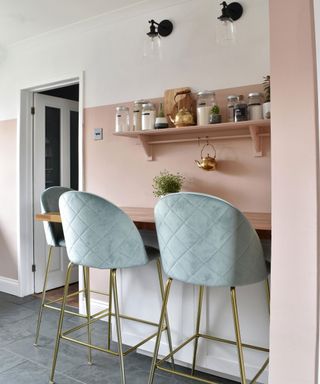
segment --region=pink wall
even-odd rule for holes
[[[199,159],[201,149],[197,142],[157,145],[154,149],[155,161],[147,161],[142,147],[136,140],[112,135],[114,131],[115,105],[111,105],[85,109],[85,152],[84,156],[85,186],[86,190],[103,196],[122,206],[142,206],[153,207],[156,201],[152,192],[152,178],[162,170],[167,169],[173,172],[181,172],[187,179],[184,190],[214,194],[230,201],[243,210],[254,211],[270,212],[270,141],[268,137],[264,139],[264,157],[258,158],[253,157],[251,140],[246,139],[218,141],[214,142],[217,152],[218,172],[206,172],[199,169],[193,160]],[[249,86],[224,90],[221,94],[224,102],[227,94],[240,93],[247,95],[250,90],[255,90],[258,86]],[[93,141],[93,129],[99,127],[104,129],[104,141]]]
[[[14,279],[18,279],[17,262],[17,228],[16,211],[17,213],[16,198],[17,189],[16,182],[16,155],[17,150],[16,143],[17,143],[16,136],[16,120],[8,120],[6,121],[0,121],[0,170],[1,178],[0,199],[1,203],[0,218],[0,276]]]
[[[272,120],[272,211],[273,248],[272,280],[270,384],[299,383],[315,383],[317,324],[317,213],[317,138],[315,57],[312,1],[290,0],[270,0],[271,32]]]
[[[152,178],[165,168],[173,172],[181,172],[187,179],[184,190],[213,194],[228,200],[244,211],[253,211],[270,212],[270,137],[265,137],[263,143],[264,157],[253,157],[252,144],[250,139],[228,140],[214,142],[217,152],[218,172],[206,172],[199,169],[193,160],[200,158],[200,148],[197,142],[160,145],[154,148],[155,161],[147,161],[142,148],[135,139],[114,136],[115,105],[110,105],[85,109],[84,158],[85,190],[103,196],[121,206],[138,206],[153,207],[156,202],[152,190]],[[246,95],[253,90],[261,90],[261,86],[252,86],[229,89],[217,92],[217,101],[221,107],[228,94],[242,94]],[[107,289],[107,274],[92,270],[92,288],[102,291]],[[104,129],[104,141],[93,141],[93,130],[98,127]]]

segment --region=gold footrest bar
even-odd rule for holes
[[[201,334],[200,334],[196,337],[201,337],[207,339],[219,342],[228,343],[226,344],[236,345],[236,342],[231,340],[221,338],[209,335]],[[256,350],[263,352],[269,352],[269,349],[267,348],[257,346],[253,345],[250,344],[242,343],[242,347],[243,347]]]
[[[66,310],[64,312],[72,315],[78,317],[82,318],[86,318],[86,315],[83,315],[72,311]],[[57,307],[52,306],[47,304],[45,304],[44,307],[50,309],[57,311],[60,311],[61,309]]]
[[[84,293],[84,290],[80,290],[78,291],[77,291],[67,295],[67,298],[69,298],[77,295],[81,293]],[[47,301],[46,304],[52,304],[63,300],[63,297],[59,297],[58,299]]]
[[[250,380],[250,384],[256,384],[256,381],[268,365],[269,363],[269,358],[267,358],[267,359],[260,369],[252,380],[251,382]]]
[[[96,322],[109,315],[109,313],[103,314],[94,318],[91,315],[91,320],[88,322],[79,325],[69,329],[63,332],[62,333],[61,337],[64,339],[75,342],[76,343],[80,343],[85,346],[95,348],[94,346],[87,344],[83,344],[83,342],[79,341],[78,340],[66,337],[68,335],[83,328]],[[130,348],[124,352],[123,353],[124,356],[134,351],[144,344],[149,341],[157,335],[157,332],[155,332],[149,336]],[[146,323],[144,322],[146,321],[140,321],[140,319],[138,319],[130,317],[124,315],[118,317],[123,317],[129,320]],[[103,351],[107,353],[110,351],[110,349],[107,349]],[[120,355],[116,352],[112,352],[113,355]],[[166,330],[166,326],[162,330],[162,332]],[[152,323],[148,322],[147,321],[148,324],[153,325]],[[86,318],[86,316],[82,315],[83,316]],[[157,324],[154,325],[157,326]],[[113,315],[115,314],[110,314]]]
[[[204,383],[211,384],[219,384],[218,382],[214,381],[210,381],[205,379],[181,372],[177,371],[173,371],[172,369],[161,367],[157,365],[157,368],[160,370],[183,377],[190,379],[196,380]]]
[[[195,376],[190,374],[180,372],[161,366],[163,363],[167,362],[168,359],[173,356],[180,350],[195,339],[198,338],[202,338],[210,340],[224,343],[232,345],[236,345],[238,344],[234,341],[213,336],[209,335],[201,334],[195,334],[187,339],[170,353],[161,359],[157,361],[156,366],[159,369],[163,371],[184,377],[199,381],[204,383],[213,384],[219,384],[219,383],[201,378]],[[256,384],[256,381],[265,369],[269,363],[269,357],[267,359],[250,383],[251,384]],[[268,353],[269,349],[262,347],[256,346],[249,344],[242,343],[242,347],[256,350]]]
[[[107,315],[103,314],[102,314],[98,316],[93,318],[91,315],[91,320],[86,322],[87,323],[81,324],[79,325],[69,329],[63,332],[62,335],[67,335],[75,331],[80,330],[80,329],[88,326],[89,325],[93,324],[99,320],[100,320]]]
[[[111,350],[107,349],[84,342],[68,337],[61,335],[61,339],[62,339],[78,344],[86,347],[90,347],[91,348],[102,352],[111,354],[115,356],[116,356],[120,355],[118,353]]]
[[[162,364],[176,353],[185,346],[192,341],[197,337],[200,337],[196,335],[194,335],[192,336],[186,340],[176,348],[170,353],[163,358],[157,362],[157,366],[159,369],[159,365]]]
[[[156,332],[154,333],[148,337],[142,340],[142,341],[131,347],[127,350],[124,352],[124,356],[134,351],[139,348],[139,347],[147,342],[156,336],[158,332]],[[163,331],[166,329],[161,330]]]
[[[159,324],[157,323],[151,322],[143,319],[131,317],[126,315],[121,315],[120,313],[119,317],[123,319],[134,321],[145,324],[158,327]],[[113,316],[115,316],[115,314],[113,313],[110,314]]]

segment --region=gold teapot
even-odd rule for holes
[[[208,143],[206,143],[203,147],[201,151],[201,161],[195,160],[195,161],[199,168],[200,168],[206,171],[211,171],[216,170],[217,165],[216,158],[216,151],[213,145]],[[206,147],[210,147],[213,149],[214,153],[214,157],[209,156],[209,152],[206,157],[203,157],[203,152]]]
[[[174,99],[178,111],[173,119],[169,113],[168,117],[173,124],[177,127],[181,127],[193,125],[195,124],[192,113],[185,107],[181,108],[179,108],[179,103],[177,103],[176,98],[178,95],[189,94],[191,93],[191,90],[186,91],[176,92]]]

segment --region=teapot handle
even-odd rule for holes
[[[201,151],[201,158],[203,158],[203,151],[207,146],[208,148],[208,146],[212,148],[214,152],[214,160],[216,157],[216,150],[214,146],[212,145],[214,144],[206,143],[203,147]]]
[[[174,101],[176,105],[177,104],[176,97],[179,95],[189,94],[191,93],[191,89],[187,90],[185,90],[177,92],[174,97]]]

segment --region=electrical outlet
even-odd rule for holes
[[[94,140],[103,140],[103,129],[101,128],[95,128],[94,131]]]

